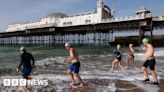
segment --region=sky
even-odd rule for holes
[[[85,12],[90,11],[95,11],[96,7],[96,0],[0,0],[0,31],[4,31],[8,24],[19,23],[23,23],[27,22],[38,21],[45,16],[51,13],[58,12],[64,13],[68,15],[71,15]],[[145,6],[147,8],[151,10],[153,15],[159,15],[163,14],[164,16],[164,0],[103,0],[106,5],[115,10],[115,16],[117,17],[126,16],[130,16],[135,15],[135,13],[141,6]]]

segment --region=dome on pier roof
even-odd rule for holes
[[[67,17],[67,15],[63,13],[53,13],[49,14],[43,18],[62,18]]]
[[[142,12],[149,13],[150,13],[150,10],[146,8],[143,6],[142,5],[138,11],[136,11],[136,14],[138,14]]]

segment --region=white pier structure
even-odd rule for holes
[[[13,24],[9,25],[7,29],[6,30],[7,32],[14,31],[19,31],[29,29],[36,28],[40,28],[54,26],[59,27],[72,26],[81,25],[85,25],[92,24],[101,23],[103,19],[112,18],[114,18],[114,11],[113,11],[106,5],[104,5],[102,0],[97,0],[97,10],[92,12],[89,12],[78,14],[68,16],[68,15],[61,13],[53,13],[46,16],[41,19],[40,21],[36,22],[27,23],[21,24]]]
[[[95,11],[78,14],[70,15],[65,14],[60,12],[56,13],[49,14],[41,19],[40,21],[34,22],[24,23],[20,23],[8,25],[8,28],[7,28],[5,33],[0,33],[0,44],[13,44],[44,45],[62,45],[66,42],[69,42],[74,43],[79,45],[83,44],[94,45],[108,46],[109,44],[110,43],[115,41],[115,32],[123,32],[123,30],[128,30],[134,32],[134,31],[141,37],[145,30],[149,30],[151,35],[152,35],[152,25],[154,22],[154,27],[163,28],[164,15],[156,16],[152,16],[151,12],[150,10],[143,7],[136,11],[134,16],[116,17],[114,15],[114,10],[109,8],[108,6],[104,4],[102,0],[97,0],[97,6]],[[127,34],[130,35],[132,34]]]

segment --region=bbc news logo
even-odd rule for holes
[[[19,79],[4,79],[3,81],[3,85],[6,86],[25,86],[29,85],[33,86],[40,85],[44,85],[44,86],[48,85],[48,80],[33,80]]]

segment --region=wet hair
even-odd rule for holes
[[[20,49],[22,51],[26,52],[26,50],[25,46],[21,46]]]
[[[21,50],[25,52],[26,52],[25,48],[24,50]]]
[[[129,45],[130,46],[131,44],[132,48],[134,46],[131,42]]]

